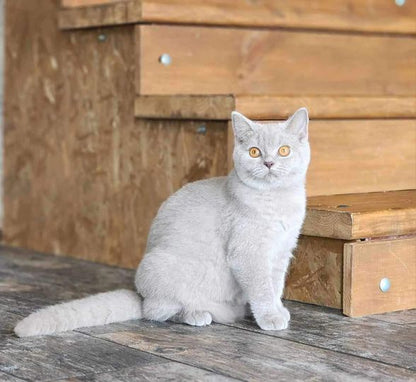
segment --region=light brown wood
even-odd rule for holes
[[[308,207],[303,229],[305,235],[336,238],[348,240],[362,238],[401,235],[416,233],[416,190],[397,191],[372,193],[344,194],[325,196],[317,196],[308,198]]]
[[[132,25],[109,29],[106,33],[107,39],[103,42],[97,41],[97,30],[56,32],[56,18],[58,3],[54,1],[13,0],[6,3],[6,50],[4,160],[4,243],[44,251],[129,267],[136,267],[144,251],[149,227],[161,203],[172,193],[184,184],[198,179],[226,174],[227,140],[226,122],[207,121],[205,134],[198,132],[201,121],[145,121],[134,119],[134,46]],[[40,55],[38,46],[43,47]]]
[[[301,236],[290,267],[286,281],[284,294],[284,298],[309,303],[341,309],[342,307],[342,275],[343,251],[344,241],[332,239],[315,237]]]
[[[61,5],[64,7],[82,7],[95,5],[112,4],[125,1],[130,1],[128,0],[61,0]]]
[[[215,25],[302,28],[369,32],[416,33],[416,7],[413,1],[407,1],[404,6],[398,7],[392,0],[378,0],[376,4],[371,1],[351,0],[344,2],[335,2],[328,0],[311,3],[307,0],[299,0],[295,3],[282,0],[263,0],[252,2],[244,0],[212,0],[208,1],[200,0],[141,0],[143,12],[134,22],[144,22]],[[112,2],[116,0],[63,0],[65,4],[94,3]],[[71,25],[67,23],[66,27],[78,28],[80,24],[73,16]],[[101,25],[112,25],[116,19],[105,19]],[[91,26],[96,25],[94,19]]]
[[[151,96],[136,96],[135,105],[135,116],[139,118],[194,119],[224,120],[229,119],[232,111],[237,110],[250,118],[260,120],[285,119],[300,107],[307,107],[311,119],[363,119],[386,118],[416,118],[416,97],[348,97],[338,96],[326,97],[322,96],[300,97],[288,97],[275,95],[261,96],[231,95],[153,95]]]
[[[253,95],[276,94],[304,96],[317,95],[391,96],[395,95],[410,96],[416,94],[416,39],[408,37],[377,36],[371,35],[352,35],[316,32],[196,27],[145,25],[138,25],[136,29],[136,44],[138,52],[136,92],[141,95],[212,94],[248,94]],[[158,62],[162,53],[171,54],[172,62],[168,67]]]
[[[345,244],[344,263],[344,288],[343,313],[353,317],[398,310],[416,308],[416,237],[399,239],[349,243]],[[382,278],[388,278],[392,284],[389,291],[384,293],[380,290],[379,283]]]
[[[179,119],[196,119],[219,120],[229,120],[231,111],[234,110],[234,97],[229,95],[215,96],[186,96],[176,95],[174,96],[140,96],[135,98],[135,116],[139,118]]]
[[[141,0],[121,0],[123,1],[111,2],[81,7],[64,8],[59,11],[58,26],[63,29],[85,28],[110,25],[118,25],[134,23],[141,20]]]
[[[310,118],[317,119],[359,119],[388,118],[416,118],[416,97],[353,97],[337,96],[327,97],[323,96],[297,97],[273,96],[271,95],[259,96],[235,95],[235,109],[253,119],[265,120],[272,119],[285,119],[300,107],[304,107],[308,108]]]
[[[307,192],[308,196],[371,192],[410,189],[416,188],[416,125],[416,120],[327,120],[315,120],[310,122],[309,132],[312,158],[307,177]],[[234,140],[229,140],[228,151],[228,157],[232,156]],[[348,216],[345,223],[349,224]],[[228,162],[231,170],[232,163]],[[405,215],[401,221],[406,220]],[[229,131],[230,137],[233,131]]]

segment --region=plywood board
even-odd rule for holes
[[[96,5],[113,4],[120,2],[126,1],[130,1],[128,0],[61,0],[61,3],[62,7],[68,7],[72,8],[73,7],[83,7]]]
[[[232,111],[236,110],[253,119],[261,120],[286,119],[296,110],[301,107],[307,107],[311,119],[364,119],[387,118],[416,118],[416,97],[356,97],[334,96],[289,97],[274,95],[257,96],[239,95],[151,95],[149,96],[136,96],[135,103],[135,116],[139,118],[187,119],[229,120]]]
[[[416,190],[403,190],[399,191],[364,193],[308,197],[308,206],[307,213],[303,227],[303,234],[313,236],[330,237],[349,240],[354,239],[374,237],[403,235],[416,233]]]
[[[133,27],[108,28],[102,31],[108,38],[103,42],[98,41],[95,29],[63,33],[56,32],[57,1],[44,1],[14,0],[6,3],[6,45],[4,161],[5,218],[4,223],[4,243],[12,245],[129,267],[136,267],[144,251],[149,227],[162,201],[185,183],[203,178],[226,174],[227,136],[225,122],[207,122],[204,130],[199,121],[141,121],[134,118],[134,56]]]
[[[309,132],[311,148],[311,162],[308,172],[306,187],[308,196],[399,190],[416,188],[416,126],[416,120],[314,120],[310,122]],[[233,140],[229,140],[228,154],[231,159],[234,144]],[[229,131],[230,137],[233,131]]]
[[[324,306],[342,309],[342,281],[343,251],[344,241],[325,238],[301,236],[288,272],[284,293],[284,298]]]
[[[416,39],[406,36],[401,37],[366,35],[352,35],[318,32],[201,27],[142,25],[137,25],[136,30],[137,67],[136,84],[136,92],[141,95],[214,94],[243,94],[258,95],[277,94],[293,96],[325,95],[376,96],[410,96],[416,94]],[[161,54],[171,55],[171,65],[164,65],[159,62]]]
[[[202,0],[141,0],[139,6],[143,9],[133,22],[149,22],[164,23],[238,26],[279,27],[310,29],[319,29],[353,31],[402,33],[407,34],[416,33],[416,8],[415,3],[409,0],[402,6],[397,6],[393,0],[378,0],[376,4],[369,0],[350,0],[346,2],[335,2],[328,0],[313,2],[306,0],[299,0],[295,2],[290,2],[283,0],[262,0],[251,2],[244,0],[236,0],[232,2],[225,0],[206,1]],[[89,3],[93,5],[97,3],[113,2],[116,0],[63,0],[64,4],[71,6]],[[71,22],[65,24],[65,28],[76,28],[81,26],[77,17],[71,17]],[[117,19],[106,18],[101,25],[110,25],[119,23]],[[88,19],[83,18],[81,23],[85,25]],[[94,19],[91,25],[95,25]]]
[[[391,311],[416,308],[416,237],[391,240],[384,240],[365,242],[346,243],[344,257],[344,289],[343,310],[345,314],[352,317]],[[380,288],[380,281],[384,278],[389,278],[391,286],[387,292],[382,292]]]

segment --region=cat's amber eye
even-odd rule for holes
[[[260,150],[256,147],[251,147],[249,150],[249,155],[253,158],[258,158],[260,155]]]
[[[280,147],[278,151],[279,155],[283,157],[287,157],[290,153],[290,147],[286,145],[284,145]]]

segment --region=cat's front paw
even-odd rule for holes
[[[262,316],[258,318],[256,318],[256,321],[260,328],[264,330],[282,330],[287,328],[288,326],[288,320],[283,313],[279,311],[280,312],[274,313],[269,313]],[[288,310],[287,313],[289,313]]]

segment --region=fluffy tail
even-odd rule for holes
[[[20,337],[25,337],[39,335],[51,334],[83,327],[93,326],[141,318],[141,298],[137,293],[129,290],[117,290],[110,292],[102,293],[84,298],[44,308],[31,314],[18,323],[13,331]]]

